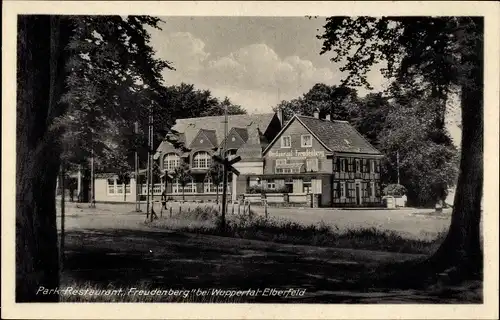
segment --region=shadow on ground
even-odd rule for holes
[[[380,260],[375,262],[368,252],[354,258],[333,249],[316,249],[308,247],[288,246],[258,241],[160,231],[118,230],[89,229],[69,232],[66,237],[67,246],[62,280],[63,284],[85,283],[105,287],[111,284],[116,287],[128,288],[145,284],[150,288],[169,289],[235,289],[240,290],[272,288],[277,289],[306,289],[306,294],[301,297],[256,296],[243,298],[240,302],[295,303],[299,302],[312,303],[422,303],[435,303],[472,302],[460,292],[447,291],[447,296],[443,298],[443,290],[435,293],[377,288],[360,287],[358,281],[360,275],[373,271]],[[391,255],[393,261],[409,259],[410,255]]]

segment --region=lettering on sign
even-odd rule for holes
[[[309,157],[313,157],[324,158],[325,156],[325,152],[323,151],[317,151],[313,149],[311,150],[302,151],[298,150],[288,151],[284,152],[280,151],[270,151],[268,154],[269,157],[274,158],[301,159],[305,159]]]

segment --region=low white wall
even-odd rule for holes
[[[267,195],[266,193],[266,199],[268,203],[283,203],[285,202],[284,195],[285,194],[279,193],[272,194],[268,193]]]
[[[289,202],[292,203],[307,203],[308,199],[307,200],[308,195],[305,193],[291,193],[293,194],[289,194]]]

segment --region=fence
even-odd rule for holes
[[[154,201],[153,205],[155,212],[161,216],[163,215],[172,217],[172,213],[176,215],[178,214],[182,214],[182,212],[189,212],[197,208],[211,208],[216,210],[220,212],[222,209],[222,203],[205,203],[205,204],[185,202],[166,202],[166,208],[162,207],[161,201]],[[232,203],[228,202],[226,214],[229,216],[238,214],[239,215],[250,215],[252,203],[248,201],[244,201],[242,202]],[[268,216],[268,206],[266,201],[264,201],[264,212],[267,219]]]

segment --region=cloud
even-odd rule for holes
[[[153,45],[157,52],[158,57],[172,62],[177,71],[165,71],[164,78],[167,85],[183,82],[191,83],[200,88],[211,90],[215,96],[226,95],[233,101],[249,111],[256,109],[264,111],[270,111],[272,107],[278,103],[278,89],[280,95],[279,100],[296,98],[306,92],[315,84],[320,82],[332,85],[339,83],[340,73],[334,72],[329,68],[318,68],[310,60],[304,59],[296,55],[281,57],[268,45],[264,43],[257,43],[248,45],[221,56],[213,56],[207,51],[205,42],[188,32],[177,32],[173,33],[159,32],[153,34]]]
[[[210,61],[204,74],[207,81],[213,82],[224,85],[232,85],[244,89],[250,89],[271,92],[276,92],[278,87],[282,93],[291,92],[295,92],[297,96],[318,82],[334,83],[337,79],[332,71],[327,68],[316,68],[311,61],[302,59],[297,56],[290,56],[283,59],[279,57],[273,49],[266,44],[261,43],[245,46],[223,57]]]

